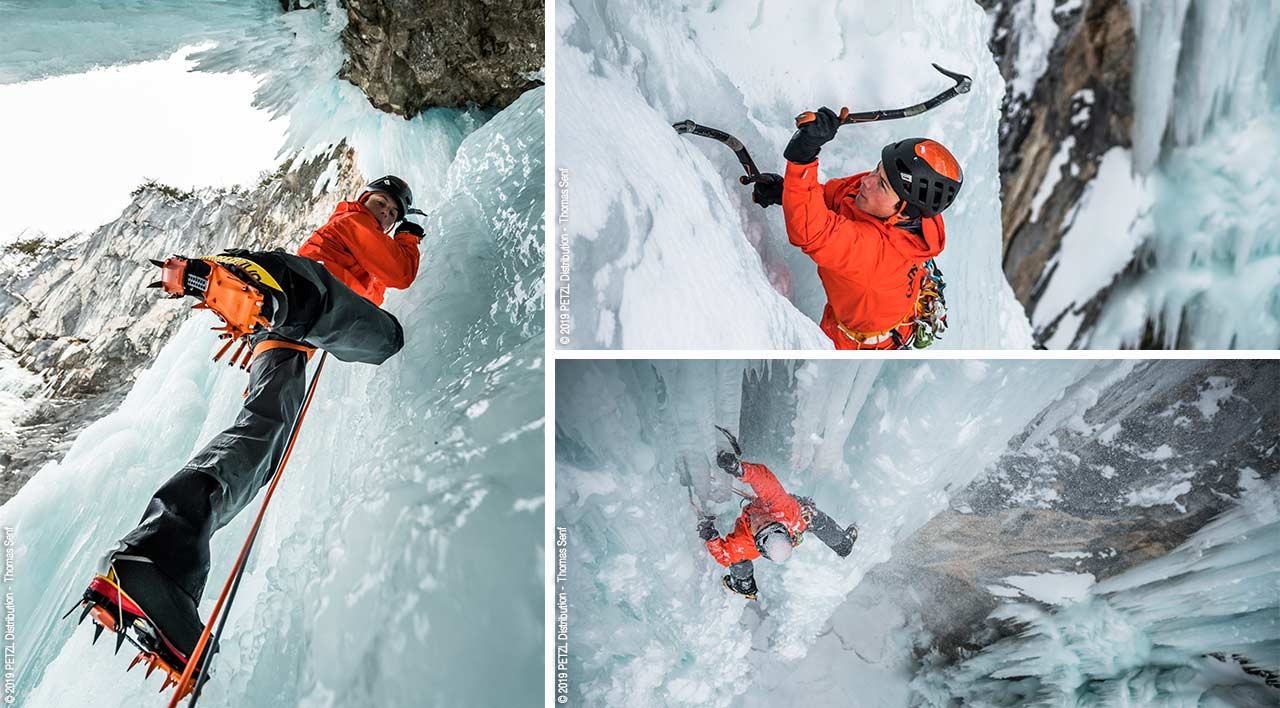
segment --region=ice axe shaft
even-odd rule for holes
[[[701,518],[703,514],[699,506],[696,502],[694,498],[692,486],[693,486],[692,478],[685,461],[681,458],[677,463],[681,485],[686,487],[688,494],[689,501],[696,514]]]
[[[927,100],[904,108],[879,110],[845,114],[847,108],[842,110],[841,125],[882,121],[914,116],[932,109],[960,94],[966,93],[971,89],[972,81],[970,77],[956,72],[952,72],[935,63],[931,64],[936,70],[954,81],[954,85],[933,97]],[[796,128],[815,120],[816,116],[813,112],[806,111],[796,117]]]

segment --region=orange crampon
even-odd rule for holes
[[[257,278],[239,275],[245,270],[232,262],[244,260],[219,257],[189,259],[175,256],[164,261],[150,260],[162,269],[161,279],[148,286],[162,289],[172,297],[177,298],[187,295],[199,298],[193,309],[209,309],[222,320],[223,326],[213,328],[226,343],[214,356],[214,361],[220,360],[233,344],[240,342],[229,362],[233,366],[240,362],[243,369],[248,367],[249,356],[243,357],[251,334],[260,328],[271,329],[271,324],[264,312],[266,301],[262,287],[273,287],[273,282],[262,282],[261,277],[270,278],[265,272]]]

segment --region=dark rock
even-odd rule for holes
[[[1100,581],[1169,553],[1212,519],[1237,504],[1243,469],[1273,484],[1280,479],[1280,459],[1275,456],[1280,420],[1280,403],[1272,393],[1280,383],[1280,364],[1232,360],[1143,362],[1121,380],[1102,388],[1078,422],[1063,422],[1036,443],[1028,443],[1037,419],[988,473],[951,499],[952,509],[939,514],[893,549],[893,557],[867,577],[888,587],[910,587],[919,595],[902,599],[903,607],[922,618],[933,641],[920,652],[935,649],[952,659],[996,639],[1009,628],[984,625],[981,621],[998,601],[987,587],[1001,585],[1008,576],[1050,572],[1089,573]],[[1149,492],[1169,489],[1183,484],[1176,494]],[[1218,403],[1199,405],[1217,396]]]
[[[1018,298],[1031,311],[1039,294],[1038,286],[1046,282],[1046,265],[1059,248],[1071,211],[1096,173],[1101,156],[1114,146],[1129,146],[1133,111],[1130,92],[1135,39],[1130,12],[1125,0],[1086,0],[1081,10],[1053,15],[1060,28],[1045,71],[1028,100],[1016,102],[1007,93],[1000,132],[1000,161],[1005,272]],[[994,14],[995,24],[991,46],[1005,80],[1012,79],[1019,36],[1012,24],[1013,3],[980,2]],[[1067,139],[1075,141],[1061,175],[1047,175],[1049,163]],[[1033,221],[1032,199],[1046,179],[1055,181],[1054,188]]]
[[[339,75],[362,89],[375,107],[410,118],[430,107],[467,107],[503,108],[513,102],[519,95],[541,83],[532,77],[544,64],[544,0],[447,0],[425,4],[411,0],[346,0],[348,23],[340,36],[351,57]]]

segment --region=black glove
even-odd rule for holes
[[[707,542],[719,537],[719,534],[715,528],[715,517],[711,516],[704,516],[700,521],[698,527],[698,534],[703,541]]]
[[[762,173],[755,178],[752,196],[752,201],[764,208],[774,205],[780,205],[782,201],[783,177],[775,173]]]
[[[722,450],[717,453],[717,465],[727,473],[740,479],[743,475],[738,456],[727,450]]]
[[[822,146],[834,138],[840,126],[841,117],[827,107],[822,107],[814,114],[815,118],[797,129],[784,151],[784,158],[795,164],[808,164],[816,159]],[[847,109],[843,109],[842,113],[847,115]]]
[[[408,233],[421,239],[425,236],[425,232],[422,226],[404,219],[396,229],[396,234],[404,233]]]

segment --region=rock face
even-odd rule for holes
[[[326,156],[298,165],[287,163],[252,190],[182,192],[160,185],[141,186],[119,219],[53,248],[6,251],[0,261],[0,356],[11,360],[42,377],[43,392],[29,399],[30,407],[19,417],[13,438],[0,447],[0,504],[45,462],[63,454],[82,427],[112,410],[129,389],[137,373],[146,367],[191,311],[188,304],[163,299],[145,285],[156,279],[158,270],[146,260],[175,254],[204,255],[235,247],[292,250],[328,217],[338,200],[356,194],[364,181],[354,168],[354,154],[343,145]]]
[[[1136,39],[1126,0],[1086,0],[1082,3],[1067,3],[1049,15],[1058,31],[1047,53],[1047,65],[1028,95],[1015,93],[1018,82],[1031,80],[1016,73],[1027,68],[1026,54],[1044,50],[1035,46],[1041,39],[1030,16],[1036,3],[1007,0],[978,0],[994,20],[991,49],[1008,84],[1002,114],[1000,145],[1004,271],[1019,300],[1031,311],[1042,290],[1074,208],[1097,171],[1101,156],[1114,146],[1129,147],[1133,113],[1130,89]],[[1042,340],[1053,332],[1037,332]]]
[[[544,0],[445,0],[428,4],[411,0],[345,0],[349,21],[340,38],[351,57],[339,75],[362,89],[375,107],[410,118],[430,107],[465,107],[471,105],[500,109],[512,103],[520,94],[541,83],[533,76],[544,66]]]
[[[911,587],[918,595],[906,599],[935,638],[933,646],[949,656],[981,645],[996,636],[996,628],[983,627],[983,620],[1002,599],[988,590],[1010,576],[1049,572],[1088,573],[1099,581],[1167,553],[1218,514],[1235,505],[1250,479],[1273,485],[1280,479],[1280,458],[1276,454],[1280,422],[1280,405],[1273,393],[1280,384],[1280,363],[1235,361],[1144,361],[1118,380],[1087,379],[1063,395],[1067,402],[1080,401],[1073,416],[1043,417],[1012,445],[993,470],[952,499],[950,510],[940,514],[893,550],[893,560],[874,569],[867,578],[884,587]]]

